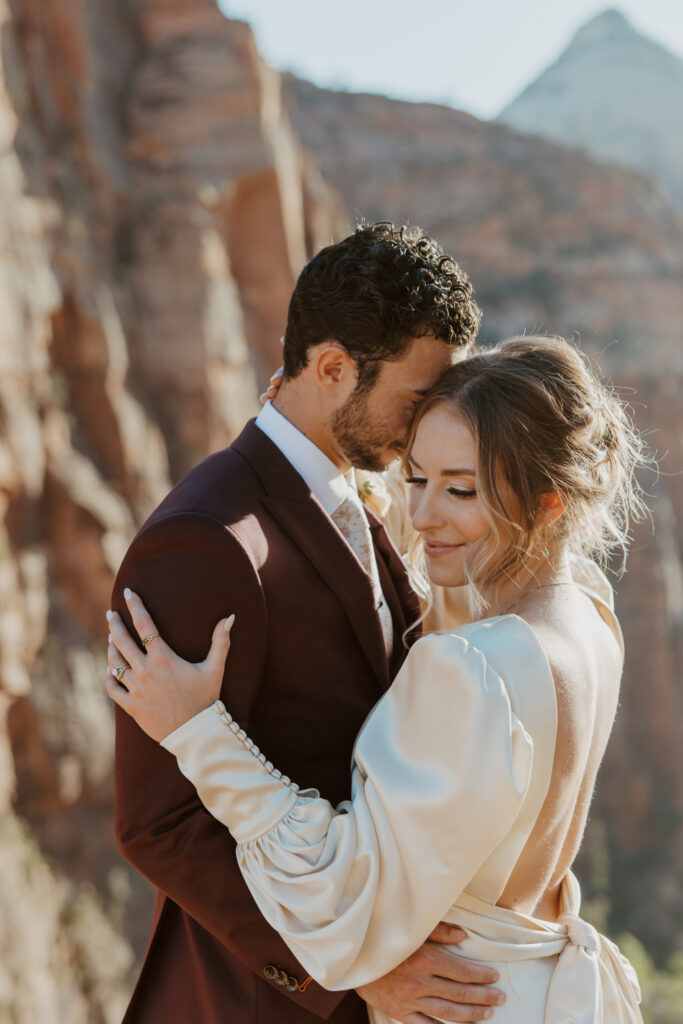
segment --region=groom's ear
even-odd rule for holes
[[[337,400],[345,400],[354,389],[357,381],[357,365],[344,346],[335,341],[331,340],[322,343],[314,348],[309,359],[313,364],[316,382],[321,389],[329,398]]]

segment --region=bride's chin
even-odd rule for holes
[[[433,565],[428,562],[427,567],[427,575],[432,585],[448,588],[455,588],[465,586],[467,582],[464,572],[450,571],[445,567]]]

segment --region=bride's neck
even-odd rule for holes
[[[517,610],[530,598],[538,594],[540,598],[543,593],[558,585],[571,583],[572,579],[569,554],[568,550],[561,550],[546,557],[541,555],[527,561],[514,577],[508,578],[498,585],[489,599],[489,607],[486,614],[490,616],[504,614],[509,610]]]

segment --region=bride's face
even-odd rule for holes
[[[414,527],[422,536],[429,578],[434,584],[449,587],[466,584],[465,561],[472,546],[491,532],[477,493],[477,462],[475,441],[471,430],[466,421],[452,405],[440,404],[425,414],[418,427],[409,459],[411,478],[410,510]]]

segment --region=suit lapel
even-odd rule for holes
[[[382,690],[389,685],[389,670],[379,618],[375,610],[371,581],[360,566],[352,551],[303,480],[276,446],[251,420],[231,447],[248,461],[264,485],[263,504],[308,558],[342,605],[363,650],[372,666]],[[392,600],[398,605],[391,583]]]
[[[341,603],[357,637],[383,688],[389,684],[389,671],[379,619],[375,610],[372,586],[369,578],[359,565],[355,556],[315,498],[311,495],[307,500],[299,501],[273,496],[264,496],[263,503],[309,559]]]
[[[374,544],[379,574],[383,592],[389,606],[394,624],[394,648],[390,666],[391,678],[395,675],[405,658],[407,652],[403,642],[403,635],[407,628],[419,618],[421,611],[419,601],[411,586],[404,563],[389,537],[382,523],[366,508]],[[407,642],[409,646],[420,636],[421,630],[419,626],[408,632]]]

